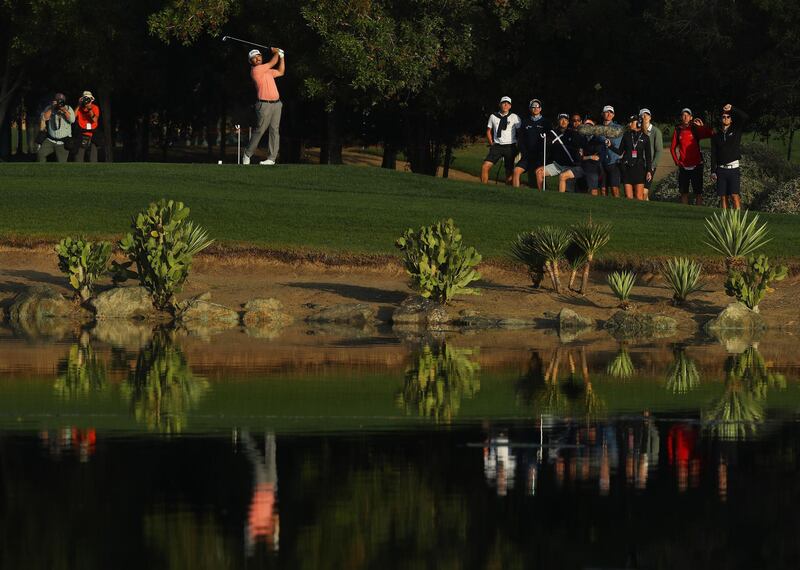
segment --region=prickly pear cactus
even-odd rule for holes
[[[96,243],[76,237],[66,237],[56,245],[55,250],[58,257],[58,267],[68,278],[70,285],[82,301],[88,300],[92,294],[95,281],[106,272],[111,250],[111,244],[105,241]]]
[[[735,298],[752,310],[758,311],[758,305],[767,293],[773,291],[770,285],[786,278],[788,274],[788,268],[784,266],[771,266],[768,257],[761,254],[757,256],[750,256],[747,261],[747,268],[743,271],[731,271],[725,283],[726,294]]]

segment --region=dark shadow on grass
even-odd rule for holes
[[[67,285],[67,281],[65,277],[61,275],[56,275],[38,271],[26,270],[6,270],[2,272],[7,276],[23,278],[39,284],[49,284],[63,287]],[[7,283],[3,285],[11,285]]]
[[[332,293],[359,301],[363,302],[378,303],[390,303],[399,304],[409,295],[403,292],[339,283],[283,283],[287,286],[304,289]]]

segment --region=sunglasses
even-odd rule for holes
[[[731,118],[731,115],[729,114],[723,114],[722,117],[723,119],[727,118]]]

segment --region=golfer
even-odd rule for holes
[[[263,57],[260,51],[256,49],[251,50],[248,55],[248,59],[251,65],[251,77],[256,87],[258,100],[255,106],[257,117],[257,126],[242,157],[242,163],[248,165],[266,131],[269,130],[268,154],[266,160],[260,162],[261,165],[274,165],[278,156],[279,146],[279,129],[282,107],[275,79],[284,75],[285,69],[285,60],[283,50],[274,47],[270,49],[273,55],[269,62],[263,64]]]

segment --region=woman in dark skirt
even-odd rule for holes
[[[648,135],[642,132],[638,116],[632,115],[629,121],[629,129],[624,135],[618,148],[611,148],[615,153],[622,155],[620,161],[622,173],[622,179],[626,198],[631,199],[644,200],[644,191],[645,185],[652,177],[652,157]]]

